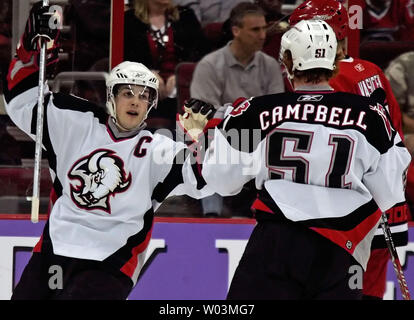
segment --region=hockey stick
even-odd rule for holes
[[[36,135],[35,144],[35,158],[34,169],[33,192],[31,202],[32,202],[31,211],[31,219],[32,223],[37,223],[39,219],[39,196],[41,169],[42,150],[43,130],[44,102],[44,87],[45,71],[46,49],[46,42],[41,40],[41,46],[39,62],[39,82],[37,109]],[[49,2],[48,0],[43,0],[43,6],[48,6]]]
[[[404,300],[411,300],[410,295],[405,277],[402,268],[395,246],[392,237],[386,214],[382,211],[382,222],[381,224],[383,231],[386,243],[390,252],[392,262],[397,278],[400,288],[402,296]]]
[[[392,237],[392,234],[388,222],[388,220],[386,215],[383,211],[381,217],[382,221],[381,225],[384,235],[387,246],[390,252],[392,262],[397,278],[401,291],[403,299],[406,300],[411,300],[410,295],[405,277],[402,268]],[[386,92],[382,89],[376,89],[370,96],[373,100],[381,104],[384,104],[386,97]]]

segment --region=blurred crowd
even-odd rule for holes
[[[191,97],[202,99],[216,106],[233,102],[236,98],[282,92],[287,89],[278,57],[281,36],[289,27],[288,21],[290,12],[304,1],[298,0],[130,0],[124,0],[124,43],[123,52],[124,60],[142,62],[158,76],[160,83],[160,96],[159,107],[153,110],[147,122],[150,128],[174,128],[176,112],[180,112],[183,99]],[[351,5],[358,5],[361,10],[349,10],[352,23],[362,22],[360,33],[360,56],[377,64],[386,74],[401,110],[406,145],[414,155],[414,29],[414,0],[352,0]],[[111,0],[68,0],[63,9],[63,23],[65,27],[62,31],[61,57],[57,73],[65,71],[109,71],[111,15]],[[216,195],[202,202],[200,207],[204,216],[238,216],[251,217],[250,205],[255,196],[254,186],[246,185],[239,197],[224,199]],[[2,0],[0,4],[0,73],[5,76],[12,54],[13,0]],[[7,128],[12,126],[0,105],[0,143],[2,147],[0,153],[0,165],[20,165],[24,151]],[[72,93],[91,100],[104,107],[106,99],[104,83],[98,84],[88,81],[75,81],[68,90]],[[186,82],[176,78],[181,75],[177,68],[185,63],[191,63]],[[414,176],[409,174],[407,193],[409,201],[414,200]],[[180,83],[186,83],[186,88],[181,88]]]

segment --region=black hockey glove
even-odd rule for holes
[[[190,99],[185,101],[184,104],[184,110],[187,112],[191,112],[194,116],[198,113],[204,118],[208,120],[212,118],[215,111],[215,107],[211,104],[198,99],[190,98]]]
[[[184,109],[185,113],[183,115],[179,115],[179,121],[184,130],[192,139],[192,140],[197,141],[199,136],[204,130],[208,122],[213,116],[215,112],[215,108],[212,104],[196,99],[192,98],[184,102]]]
[[[52,10],[50,6],[43,6],[41,0],[40,2],[35,3],[30,11],[28,20],[26,24],[25,31],[22,37],[22,44],[26,51],[39,51],[41,47],[41,41],[48,41],[48,49],[55,47],[60,33],[59,31],[61,27],[62,19],[61,15],[58,11]]]

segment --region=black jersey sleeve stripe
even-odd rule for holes
[[[186,148],[178,152],[174,160],[170,171],[166,177],[163,182],[158,183],[154,189],[152,196],[152,199],[157,201],[157,202],[161,203],[176,186],[184,182],[182,174],[182,170],[183,164],[177,159],[185,159],[185,153],[188,152]]]
[[[404,143],[401,141],[395,145],[398,147],[405,147]]]
[[[53,146],[51,140],[49,132],[48,119],[47,110],[49,107],[48,101],[49,101],[51,95],[48,95],[48,97],[45,101],[44,123],[43,139],[43,143],[46,149],[46,154],[48,159],[49,165],[50,168],[55,172],[57,172],[57,164],[56,166],[57,158],[56,160],[57,155],[56,154]],[[57,195],[58,190],[56,188],[55,191]]]
[[[31,134],[36,134],[37,120],[38,105],[37,102],[32,111],[31,126]],[[44,104],[43,102],[44,108],[44,124],[43,128],[44,130],[43,134],[44,134],[47,127],[46,112],[47,114],[47,107],[50,100],[50,94],[46,94],[44,98]],[[46,127],[45,125],[46,123]]]
[[[58,180],[57,176],[53,184],[53,187],[55,191],[57,197],[60,198],[58,197],[62,196],[63,187],[59,179]]]
[[[3,79],[3,91],[6,102],[9,103],[12,99],[26,91],[37,86],[38,86],[39,78],[39,73],[35,72],[22,80],[17,84],[10,90],[8,89],[7,74],[4,74]]]
[[[202,165],[195,162],[191,165],[192,170],[197,181],[197,190],[200,190],[207,184],[201,174]]]
[[[53,93],[53,103],[56,108],[82,112],[92,112],[97,119],[98,119],[101,124],[106,124],[108,116],[105,109],[102,107],[89,101],[76,96],[71,95],[62,93]]]

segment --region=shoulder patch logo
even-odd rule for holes
[[[249,100],[247,100],[243,98],[238,98],[233,104],[234,108],[230,114],[232,117],[238,116],[242,114],[249,108],[250,104]]]
[[[68,174],[69,179],[73,181],[70,187],[71,195],[72,199],[78,207],[89,210],[100,209],[110,214],[111,212],[110,201],[110,197],[127,190],[131,182],[131,173],[127,174],[125,171],[122,159],[115,155],[114,151],[103,149],[98,149],[87,156],[82,158],[75,162]]]
[[[359,71],[357,72],[362,72],[366,69],[365,68],[361,63],[359,63],[354,66],[355,70]]]

